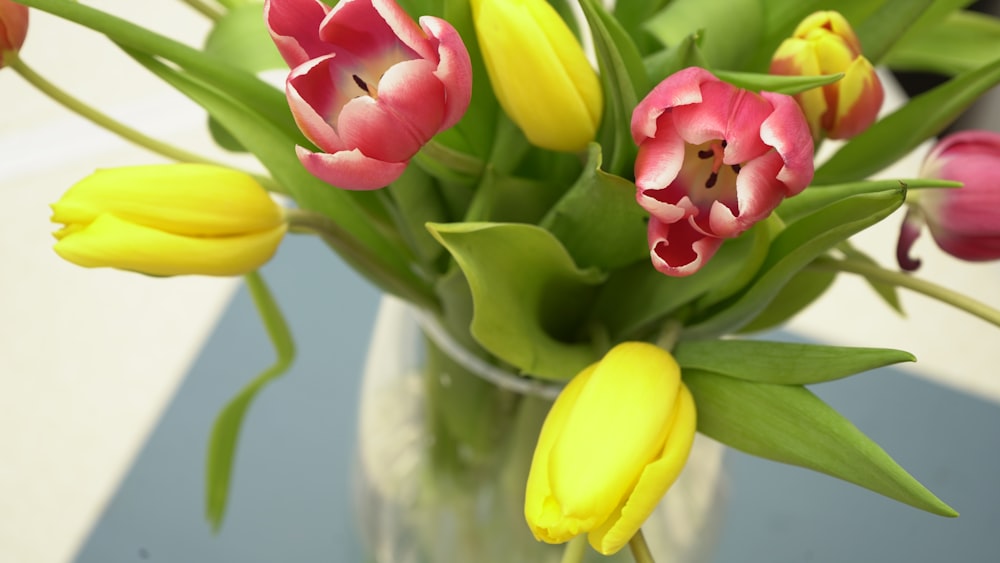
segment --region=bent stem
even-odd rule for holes
[[[871,281],[876,281],[908,289],[935,299],[980,318],[1000,328],[1000,311],[990,306],[958,292],[943,287],[923,279],[901,272],[888,270],[873,264],[863,262],[853,259],[835,259],[827,257],[822,257],[817,259],[808,267],[813,270],[855,273],[862,276]]]
[[[9,51],[4,54],[5,64],[15,70],[30,84],[61,105],[105,129],[135,144],[168,158],[179,162],[209,164],[224,166],[202,156],[168,144],[148,136],[116,120],[88,105],[61,89],[38,74],[14,53]]]
[[[645,540],[641,527],[628,543],[636,563],[655,563],[654,559]]]

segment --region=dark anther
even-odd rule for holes
[[[714,155],[714,151],[710,149],[705,149],[707,150],[702,150],[698,151],[697,156],[701,159],[705,159],[712,158]]]
[[[355,74],[352,77],[357,86],[358,86],[367,93],[370,93],[368,86],[364,80]]]
[[[731,167],[734,173],[738,174],[739,173],[741,169],[741,165],[739,164],[732,164]]]
[[[726,140],[722,140],[721,142],[721,146],[722,148],[726,148],[727,146],[727,142]]]
[[[718,173],[712,172],[709,176],[704,186],[709,189],[714,187],[716,183],[718,178]]]

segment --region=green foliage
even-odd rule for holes
[[[672,0],[657,14],[645,23],[644,28],[665,46],[672,47],[678,44],[691,34],[693,30],[699,30],[703,38],[699,45],[706,59],[712,68],[729,69],[741,69],[749,56],[756,51],[764,31],[764,13],[762,0],[729,0],[725,1],[687,0]]]
[[[925,511],[944,516],[958,516],[954,510],[935,496],[902,468],[882,449],[846,419],[803,386],[752,382],[702,370],[690,369],[684,371],[684,380],[694,395],[698,412],[698,431],[734,448],[762,458],[813,469],[858,485]]]
[[[954,75],[974,70],[995,60],[1000,46],[1000,19],[989,15],[964,11],[958,11],[948,15],[922,30],[914,28],[904,36],[885,57],[884,62],[896,70],[921,71]]]
[[[586,343],[574,342],[579,336],[576,332],[597,285],[604,277],[595,270],[580,270],[574,263],[564,247],[549,231],[528,224],[466,223],[431,224],[427,227],[452,255],[464,274],[471,289],[474,305],[471,333],[484,348],[522,372],[543,378],[561,380],[569,379],[600,356]]]

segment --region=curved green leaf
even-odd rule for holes
[[[601,147],[593,142],[590,147],[588,160],[582,175],[542,220],[541,225],[560,239],[578,266],[585,267],[598,267],[605,271],[619,268],[648,256],[646,213],[635,201],[635,185],[631,182],[601,170]]]
[[[743,293],[718,306],[714,315],[710,314],[703,320],[685,328],[680,337],[687,339],[705,339],[738,330],[764,309],[794,275],[816,258],[837,244],[889,215],[903,203],[905,190],[900,188],[877,193],[852,196],[828,206],[786,227],[773,241],[766,261],[756,279]]]
[[[775,328],[789,320],[807,307],[824,294],[836,278],[836,272],[815,271],[807,268],[795,274],[781,289],[766,307],[759,313],[746,325],[737,332],[744,333],[751,333]]]
[[[886,0],[861,23],[854,28],[859,39],[864,55],[874,64],[878,64],[884,56],[892,47],[921,17],[935,0]]]
[[[703,370],[743,380],[763,383],[805,385],[829,381],[846,377],[869,370],[897,363],[916,361],[912,354],[894,349],[828,346],[824,345],[756,340],[707,340],[679,342],[673,353],[682,368]]]
[[[254,2],[232,7],[215,25],[206,39],[203,51],[224,61],[236,68],[255,74],[265,70],[287,68],[286,63],[271,40],[264,21],[262,4]]]
[[[804,387],[751,382],[693,369],[684,371],[683,378],[695,398],[698,414],[697,428],[703,434],[744,452],[767,459],[812,469],[855,484],[925,511],[944,516],[958,516],[954,510],[935,496],[902,468],[881,448],[845,418]]]
[[[549,379],[566,380],[597,359],[597,353],[587,343],[576,343],[583,320],[566,311],[585,311],[603,277],[597,270],[582,270],[577,268],[569,254],[552,233],[533,225],[509,223],[466,223],[428,224],[428,228],[452,255],[464,273],[472,293],[475,308],[470,332],[482,346],[499,358],[527,374]]]
[[[646,22],[644,29],[653,35],[665,46],[671,47],[677,45],[694,31],[700,30],[704,38],[700,45],[701,49],[712,68],[740,69],[757,47],[764,31],[764,9],[761,0],[729,0],[725,2],[706,2],[702,0],[672,0],[665,8]]]
[[[221,527],[227,503],[233,464],[240,431],[247,409],[263,387],[286,372],[293,362],[295,355],[295,347],[289,328],[274,299],[259,273],[254,272],[245,276],[246,283],[277,356],[275,362],[238,393],[220,412],[214,423],[207,451],[205,503],[206,516],[215,531]]]
[[[897,70],[921,71],[952,75],[969,71],[995,60],[1000,43],[1000,18],[968,11],[956,11],[925,30],[911,32],[888,53],[884,61],[890,67]]]
[[[961,186],[960,182],[932,179],[915,178],[917,179],[894,179],[853,182],[842,184],[819,186],[811,186],[801,193],[793,197],[785,199],[775,211],[785,223],[792,223],[807,215],[835,202],[851,196],[869,193],[874,193],[897,188],[913,189],[930,188],[956,188]]]
[[[844,77],[843,73],[815,76],[788,76],[757,73],[712,70],[713,74],[722,80],[741,88],[759,92],[766,91],[794,95],[818,87],[833,83]]]

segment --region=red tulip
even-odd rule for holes
[[[701,68],[691,67],[669,76],[638,104],[631,121],[632,137],[639,147],[635,167],[637,201],[651,214],[648,233],[653,265],[662,273],[673,276],[685,276],[697,272],[727,238],[736,237],[758,221],[765,219],[784,198],[797,194],[807,186],[813,177],[813,142],[803,113],[791,96],[766,92],[760,94],[736,88]]]
[[[0,0],[0,68],[4,67],[4,53],[8,51],[15,52],[19,51],[25,40],[27,32],[29,15],[27,7],[9,0]]]
[[[911,247],[926,223],[938,247],[954,257],[969,261],[983,261],[1000,259],[1000,132],[970,130],[956,133],[943,138],[926,157],[920,176],[963,182],[962,188],[928,189],[910,193],[908,211],[904,220],[897,249],[897,256],[900,267],[906,270],[915,270],[921,262],[909,256]]]
[[[285,86],[291,110],[302,132],[323,151],[315,153],[298,146],[298,158],[311,173],[336,187],[363,190],[382,188],[399,177],[412,157],[437,133],[454,125],[463,115],[471,98],[471,66],[468,53],[457,31],[442,19],[426,16],[421,18],[419,27],[393,0],[343,0],[332,10],[317,0],[268,0],[265,4],[265,18],[273,40],[292,70]]]

